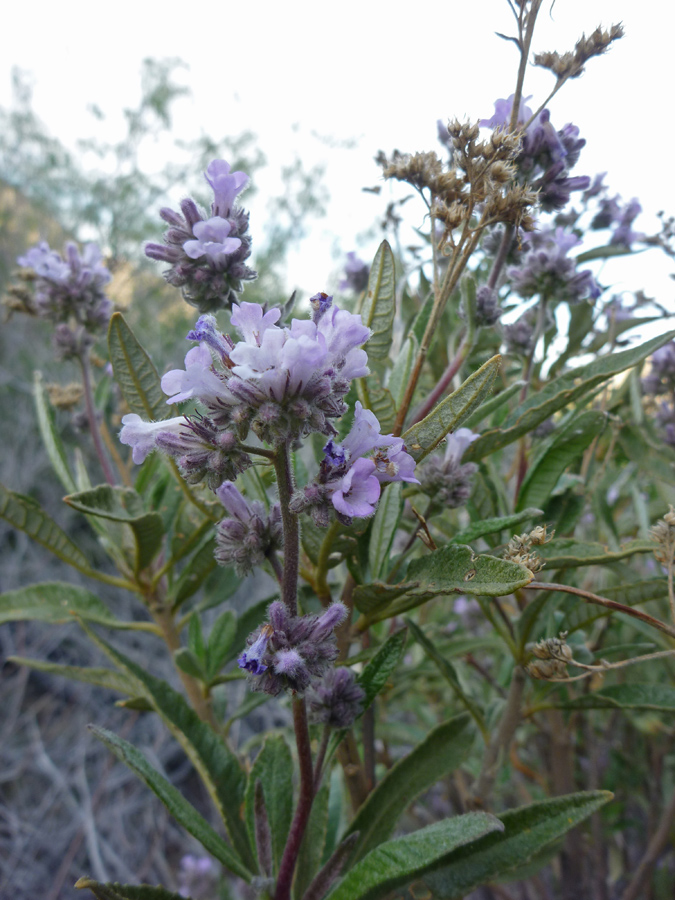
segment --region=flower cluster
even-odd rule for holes
[[[303,694],[314,680],[323,677],[337,657],[338,651],[334,630],[344,621],[348,613],[343,603],[334,603],[320,615],[292,616],[283,602],[275,601],[269,607],[269,622],[264,624],[248,637],[248,648],[238,660],[238,666],[248,672],[251,688],[275,696],[283,690],[288,690],[296,694]]]
[[[651,372],[642,379],[643,390],[647,395],[665,397],[658,404],[656,410],[656,424],[661,428],[665,442],[671,446],[675,447],[675,342],[672,341],[655,351],[651,358]]]
[[[330,524],[334,513],[344,525],[349,525],[354,517],[363,518],[374,514],[380,496],[382,484],[397,481],[419,483],[414,474],[415,460],[406,452],[403,440],[392,435],[382,435],[377,417],[357,400],[352,428],[340,445],[331,439],[323,448],[324,456],[316,479],[292,497],[291,508],[295,513],[308,512],[316,524],[324,527]],[[372,456],[365,456],[375,450]]]
[[[170,267],[164,274],[167,282],[181,289],[184,299],[203,313],[231,307],[243,289],[243,282],[254,280],[257,274],[244,263],[251,253],[251,239],[248,233],[248,213],[234,204],[237,196],[248,184],[249,178],[244,172],[231,172],[229,164],[223,160],[214,160],[208,166],[205,177],[214,193],[210,216],[204,213],[190,197],[180,203],[181,213],[164,207],[159,213],[169,227],[164,236],[164,244],[148,243],[145,249],[147,257],[169,263]]]
[[[461,428],[453,434],[447,436],[444,456],[436,454],[429,457],[420,470],[420,481],[422,490],[432,498],[434,502],[445,508],[455,508],[465,505],[471,495],[472,487],[472,478],[478,467],[473,463],[461,464],[461,458],[468,446],[480,436],[465,428]]]
[[[217,527],[215,557],[218,563],[227,566],[232,565],[239,576],[247,575],[256,567],[283,545],[283,535],[280,504],[273,504],[268,514],[263,503],[259,501],[247,501],[232,482],[226,480],[215,492],[230,516],[222,520]]]
[[[569,203],[571,192],[588,190],[590,178],[586,176],[570,177],[569,173],[579,159],[580,152],[586,141],[579,138],[579,129],[570,123],[557,132],[552,124],[549,111],[544,109],[534,119],[532,112],[526,105],[526,99],[521,99],[517,122],[518,127],[525,128],[520,152],[514,162],[521,178],[528,183],[532,189],[539,191],[539,203],[542,209],[547,212],[564,208]],[[495,102],[495,112],[491,118],[479,121],[481,126],[495,129],[509,127],[514,98],[512,94],[508,99],[501,99]]]
[[[351,726],[354,721],[362,712],[365,693],[358,683],[352,670],[344,667],[330,669],[321,681],[312,684],[308,693],[308,701],[311,718],[315,722],[324,724],[334,728],[346,728]]]
[[[612,197],[607,196],[605,186],[600,183],[597,192],[600,197],[597,210],[591,222],[591,228],[595,230],[612,228],[610,244],[630,248],[634,242],[644,238],[644,233],[632,231],[632,223],[643,210],[637,198],[633,198],[629,203],[623,204],[619,195]],[[603,176],[599,176],[600,182]]]
[[[68,357],[77,355],[93,343],[97,334],[101,332],[109,321],[113,307],[112,301],[106,296],[104,288],[111,279],[111,274],[103,264],[101,251],[96,243],[88,243],[80,254],[75,243],[67,242],[63,258],[45,242],[41,242],[17,259],[18,264],[31,272],[24,273],[24,281],[30,283],[31,289],[24,304],[27,311],[56,323],[55,342],[62,355]]]
[[[358,258],[354,251],[347,252],[347,260],[344,267],[344,278],[340,281],[339,286],[340,290],[350,290],[357,294],[359,294],[367,288],[370,268],[367,263]]]
[[[543,228],[536,232],[523,236],[523,242],[528,248],[519,265],[508,267],[507,274],[512,287],[522,298],[530,298],[538,294],[550,301],[561,301],[573,304],[589,298],[596,299],[600,296],[601,291],[590,270],[576,271],[576,259],[566,256],[571,249],[581,243],[580,238],[560,227],[554,228]]]

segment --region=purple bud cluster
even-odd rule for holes
[[[528,249],[519,265],[507,268],[507,276],[512,287],[522,298],[529,298],[539,294],[548,300],[567,302],[573,304],[589,298],[596,300],[600,295],[601,291],[590,270],[577,271],[575,259],[567,256],[568,251],[582,242],[575,234],[565,231],[562,227],[552,228],[543,227],[539,231],[523,235],[522,240]]]
[[[308,692],[308,702],[311,719],[315,722],[324,724],[337,729],[350,727],[363,710],[363,702],[365,698],[365,692],[358,683],[352,670],[344,667],[331,668],[322,679],[312,684]]]
[[[570,123],[558,132],[551,123],[549,110],[544,109],[530,122],[533,113],[526,105],[526,99],[521,99],[517,123],[520,128],[529,123],[525,129],[521,150],[515,161],[522,180],[528,182],[533,190],[539,190],[539,202],[542,209],[547,212],[564,208],[569,201],[572,192],[587,190],[591,184],[588,176],[570,177],[569,173],[577,162],[586,140],[579,138],[579,129]],[[512,94],[508,99],[501,99],[495,102],[495,112],[491,118],[480,121],[480,126],[494,128],[507,127],[510,121],[514,98]]]
[[[421,489],[437,503],[446,508],[455,508],[465,505],[469,498],[473,487],[472,478],[478,467],[473,463],[461,464],[462,455],[470,444],[480,436],[465,428],[461,428],[456,432],[447,436],[444,456],[437,454],[431,455],[419,470]]]
[[[249,648],[244,651],[238,661],[238,666],[248,672],[251,689],[275,696],[285,690],[302,695],[314,680],[321,678],[329,671],[338,654],[337,642],[334,631],[345,619],[348,613],[346,607],[338,602],[331,605],[320,615],[292,616],[282,602],[276,600],[269,607],[269,621],[250,635],[247,642]]]
[[[634,242],[644,238],[644,233],[632,231],[632,223],[643,210],[637,198],[633,198],[628,204],[622,204],[620,196],[608,197],[606,193],[606,188],[601,185],[597,195],[605,194],[598,200],[598,209],[591,222],[591,228],[595,230],[612,228],[610,240],[611,245],[630,248]]]
[[[170,267],[164,274],[167,282],[181,289],[184,299],[202,313],[233,307],[246,282],[257,278],[256,274],[245,262],[251,254],[251,239],[248,233],[249,213],[234,205],[237,195],[248,185],[249,177],[242,172],[231,172],[229,164],[223,160],[214,160],[209,164],[205,177],[214,193],[210,216],[206,215],[190,197],[180,203],[181,213],[167,208],[160,209],[160,215],[169,226],[164,236],[164,244],[148,243],[144,251],[148,257],[169,263]]]
[[[675,447],[675,342],[672,341],[655,351],[651,358],[651,371],[642,381],[643,390],[648,395],[665,397],[658,405],[656,411],[656,423],[662,429],[664,438],[668,445]]]
[[[493,325],[498,321],[502,314],[498,293],[495,289],[490,287],[487,283],[479,287],[476,292],[475,315],[477,327],[488,327]]]
[[[533,345],[535,329],[536,309],[531,307],[514,322],[503,327],[503,335],[506,352],[520,356],[527,356],[533,349]]]
[[[41,242],[16,260],[20,266],[33,270],[35,276],[32,285],[32,298],[33,310],[38,316],[48,319],[56,324],[55,344],[64,358],[74,356],[93,344],[98,333],[102,332],[109,321],[113,308],[112,301],[105,295],[104,288],[111,279],[111,274],[103,264],[101,251],[96,243],[88,243],[81,253],[73,242],[66,243],[64,257],[52,250],[46,242]]]
[[[217,527],[215,558],[220,565],[233,566],[238,575],[245,576],[262,564],[265,559],[283,546],[283,534],[280,505],[277,503],[273,504],[268,514],[263,503],[259,501],[247,501],[231,481],[225,481],[215,492],[230,516],[222,520]]]
[[[370,268],[368,264],[357,257],[354,251],[347,252],[347,260],[344,267],[344,278],[340,281],[339,286],[340,290],[350,290],[357,294],[359,294],[367,288]]]
[[[377,417],[356,401],[353,427],[340,445],[331,439],[323,448],[324,455],[317,478],[303,489],[296,492],[291,499],[291,510],[297,513],[308,512],[318,526],[330,525],[334,515],[345,525],[351,524],[353,518],[364,518],[374,514],[380,496],[382,484],[397,481],[419,483],[414,474],[416,461],[406,452],[403,440],[392,435],[382,435]]]

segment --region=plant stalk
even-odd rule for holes
[[[90,432],[96,453],[106,481],[110,485],[115,486],[116,480],[104,448],[98,423],[94,401],[90,366],[87,350],[83,350],[78,357],[81,367],[86,413]]]

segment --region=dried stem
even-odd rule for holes
[[[658,858],[666,847],[670,839],[670,834],[675,818],[675,792],[668,805],[663,812],[656,831],[648,845],[647,849],[621,899],[622,900],[637,900],[644,895],[643,890],[646,880],[651,873]]]
[[[297,590],[299,571],[299,548],[300,536],[298,516],[290,511],[290,500],[294,489],[289,447],[284,444],[278,450],[274,461],[281,512],[284,538],[284,564],[282,586],[282,599],[292,617],[297,615]]]
[[[91,436],[106,482],[114,487],[116,480],[104,448],[98,423],[94,401],[90,366],[87,349],[78,355],[81,369],[86,412]]]

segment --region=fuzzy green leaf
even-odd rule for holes
[[[170,415],[170,407],[166,402],[166,397],[161,388],[160,379],[157,369],[120,312],[114,312],[111,318],[108,331],[108,347],[115,378],[130,409],[144,418],[156,421],[166,418]]]
[[[643,684],[631,683],[605,687],[593,693],[576,698],[557,701],[555,705],[562,708],[575,709],[637,709],[663,711],[671,713],[675,711],[675,687],[654,683]]]
[[[391,484],[383,492],[372,525],[368,550],[368,558],[371,575],[376,579],[385,576],[392,544],[403,511],[402,486],[400,482]]]
[[[134,489],[101,484],[90,490],[65,496],[64,500],[69,506],[85,514],[126,524],[130,527],[134,535],[135,547],[134,569],[139,572],[150,563],[161,547],[164,531],[164,526],[161,516],[156,512],[144,512],[142,499]]]
[[[368,708],[386,684],[401,659],[407,638],[407,629],[402,629],[389,636],[364,669],[358,679],[359,684],[365,693],[363,705],[363,712]]]
[[[178,609],[180,605],[196,593],[217,565],[214,554],[215,548],[215,537],[210,533],[201,541],[191,558],[181,572],[173,587],[171,594],[173,609]]]
[[[395,361],[391,371],[388,384],[388,388],[393,398],[394,404],[397,410],[400,408],[410,377],[418,348],[418,342],[412,334],[404,343]]]
[[[10,656],[7,660],[17,665],[23,665],[36,670],[82,682],[97,685],[133,697],[137,690],[135,682],[123,673],[115,670],[101,667],[82,667],[57,664],[46,661],[15,656]]]
[[[240,815],[240,808],[244,799],[245,776],[238,759],[223,740],[201,719],[182,696],[165,682],[151,675],[115,648],[89,630],[89,635],[112,661],[136,680],[156,711],[166,723],[194,765],[222,818],[234,847],[228,850],[238,869],[234,868],[232,862],[228,863],[231,870],[238,873],[253,864],[245,827]]]
[[[481,404],[463,423],[464,427],[472,429],[488,418],[498,409],[502,406],[525,385],[524,381],[518,380],[513,382],[507,387],[503,389],[500,393]]]
[[[191,834],[217,859],[230,871],[247,881],[251,880],[252,875],[229,845],[216,833],[210,825],[170,782],[150,765],[144,755],[131,744],[113,733],[94,725],[88,725],[89,730],[100,740],[123,762],[155,793],[178,822]]]
[[[380,425],[381,433],[386,434],[391,433],[396,417],[396,406],[393,398],[389,390],[381,385],[378,375],[373,372],[368,377],[356,379],[357,394],[362,405],[373,412],[376,416]]]
[[[43,443],[53,469],[66,492],[74,492],[76,488],[75,482],[71,473],[64,446],[56,426],[53,409],[48,398],[40,371],[34,371],[34,396],[38,425]]]
[[[440,725],[431,731],[427,737],[388,771],[382,780],[360,808],[346,834],[360,833],[352,860],[352,865],[390,837],[394,830],[399,817],[418,795],[432,787],[438,780],[461,765],[467,757],[474,740],[474,733],[470,727],[470,717],[466,714],[462,714]]]
[[[610,551],[606,546],[596,542],[583,542],[570,538],[562,538],[553,540],[547,544],[537,548],[537,552],[546,562],[547,570],[570,568],[582,566],[611,564],[638,553],[653,553],[655,546],[653,542],[641,539],[628,542],[620,547],[618,551]]]
[[[19,530],[24,532],[36,542],[73,567],[86,574],[91,569],[88,559],[79,548],[41,507],[32,498],[12,492],[0,483],[0,517]]]
[[[371,267],[366,295],[360,311],[363,323],[372,330],[372,335],[368,341],[366,349],[369,357],[373,359],[385,359],[388,355],[392,340],[392,332],[396,301],[395,290],[395,260],[389,244],[385,239],[378,248]]]
[[[350,870],[333,891],[328,894],[327,900],[378,900],[422,877],[428,869],[442,861],[459,848],[493,832],[499,832],[503,827],[498,819],[484,812],[472,812],[467,814],[444,820],[397,839],[388,841],[373,850]]]
[[[523,522],[543,515],[543,510],[531,507],[512,515],[488,518],[476,522],[457,534],[451,539],[451,543],[470,544],[482,537],[506,530],[512,531],[516,525],[520,525]]]
[[[518,495],[516,511],[520,511],[529,506],[542,506],[549,500],[560,477],[566,469],[580,457],[595,438],[601,435],[607,423],[607,415],[599,410],[587,410],[574,418],[562,429],[551,437],[537,458],[529,468]]]
[[[447,397],[425,418],[408,429],[402,436],[409,454],[418,462],[422,460],[437,447],[447,434],[457,429],[489,395],[501,363],[501,356],[497,355],[489,360],[474,373],[454,392]]]
[[[613,795],[605,790],[573,794],[546,800],[500,814],[504,831],[488,834],[457,849],[431,871],[421,876],[419,889],[429,891],[435,900],[460,900],[477,887],[505,876],[531,860],[545,848],[549,846],[611,799]]]
[[[511,443],[532,430],[555,412],[574,402],[615,375],[636,365],[675,337],[675,330],[650,340],[636,347],[601,357],[587,365],[574,369],[550,382],[539,391],[531,392],[527,399],[506,419],[503,426],[486,432],[467,448],[463,456],[463,462],[476,461]]]
[[[265,807],[271,832],[274,872],[277,873],[290,828],[293,812],[293,762],[290,749],[284,737],[280,735],[269,735],[265,740],[262,749],[256,758],[250,773],[244,797],[245,815],[251,845],[255,847],[255,832],[254,809],[255,785],[258,780],[261,782],[264,795]]]
[[[114,617],[100,599],[87,589],[63,582],[46,582],[27,586],[0,595],[0,622],[37,620],[57,624],[72,622],[77,618],[119,629],[131,626],[135,623],[126,623]]]
[[[125,885],[118,883],[99,883],[88,877],[84,877],[79,879],[75,885],[76,889],[89,889],[98,900],[190,900],[186,895],[174,893],[161,886],[139,885]]]

